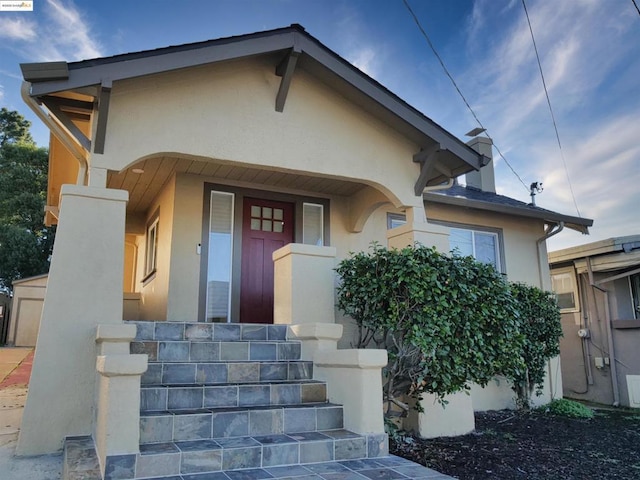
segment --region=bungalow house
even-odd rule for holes
[[[467,186],[443,190],[453,178],[475,171],[481,188],[492,176],[490,139],[477,138],[467,145],[337,55],[296,25],[276,30],[85,61],[23,64],[23,98],[52,131],[46,222],[58,224],[31,381],[18,448],[20,454],[48,453],[66,446],[76,452],[87,443],[74,437],[91,436],[104,478],[133,478],[381,456],[387,453],[382,417],[380,369],[386,364],[386,351],[348,349],[352,324],[334,311],[335,262],[375,241],[398,247],[418,242],[449,251],[451,242],[494,262],[513,279],[544,285],[548,275],[545,239],[565,225],[585,232],[590,222],[531,207]],[[477,393],[487,407],[504,392],[504,385]],[[278,445],[255,439],[279,434]]]
[[[553,286],[558,298],[562,314],[562,325],[564,336],[561,342],[561,353],[564,396],[604,404],[640,408],[640,354],[638,347],[640,340],[640,234],[614,238],[550,252],[549,257]]]

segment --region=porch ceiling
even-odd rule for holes
[[[108,188],[128,190],[130,195],[127,211],[131,213],[145,213],[155,198],[174,173],[186,173],[207,177],[208,181],[231,181],[237,184],[241,182],[250,187],[252,184],[287,191],[311,192],[326,195],[350,196],[365,188],[364,184],[336,179],[317,177],[301,174],[260,169],[218,162],[171,157],[162,157],[143,161],[121,172],[109,172],[107,183]],[[134,173],[140,168],[144,173]]]

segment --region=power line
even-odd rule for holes
[[[640,16],[640,7],[639,9],[637,2],[636,4],[636,0],[631,0],[637,11]]]
[[[422,26],[419,20],[409,4],[407,0],[403,0],[403,2],[423,36],[426,40],[432,51],[438,60],[448,78],[449,78],[453,85],[479,126],[489,135],[487,130],[479,119],[475,112],[463,94],[438,53],[425,30]],[[507,160],[502,153],[494,141],[493,145],[499,155],[527,191],[529,191],[529,188]]]
[[[534,49],[544,89],[556,136],[567,180],[574,205],[579,216],[581,216],[580,211],[577,204],[569,174],[561,143],[556,121],[547,88],[535,39],[526,5],[525,0],[521,0],[523,5],[531,36]]]

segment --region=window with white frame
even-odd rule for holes
[[[387,229],[392,229],[406,224],[406,215],[398,213],[387,213]]]
[[[501,272],[500,249],[500,238],[497,232],[486,231],[455,227],[451,227],[449,237],[451,250],[463,256],[472,256],[480,262],[493,265],[498,272]]]
[[[147,226],[146,241],[145,269],[144,274],[145,279],[152,275],[156,271],[157,265],[157,257],[158,235],[159,216],[155,215],[151,223]]]
[[[569,268],[553,270],[551,273],[552,289],[556,295],[559,307],[562,312],[573,312],[579,310],[578,293],[577,284],[574,269],[570,267]]]
[[[324,244],[324,209],[323,205],[303,202],[303,244],[321,246]]]

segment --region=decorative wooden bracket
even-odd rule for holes
[[[283,112],[286,100],[291,82],[298,58],[302,52],[298,47],[294,47],[285,58],[276,68],[276,75],[281,76],[282,77],[278,93],[276,99],[275,110],[278,112]]]
[[[94,153],[103,154],[106,136],[106,132],[112,84],[112,81],[103,81],[98,90],[97,105],[97,119],[95,132],[94,149]]]
[[[441,145],[437,142],[422,150],[413,156],[413,161],[421,164],[421,168],[419,176],[414,187],[414,192],[416,196],[421,196],[428,182],[430,174],[436,165],[436,161],[441,151]]]

